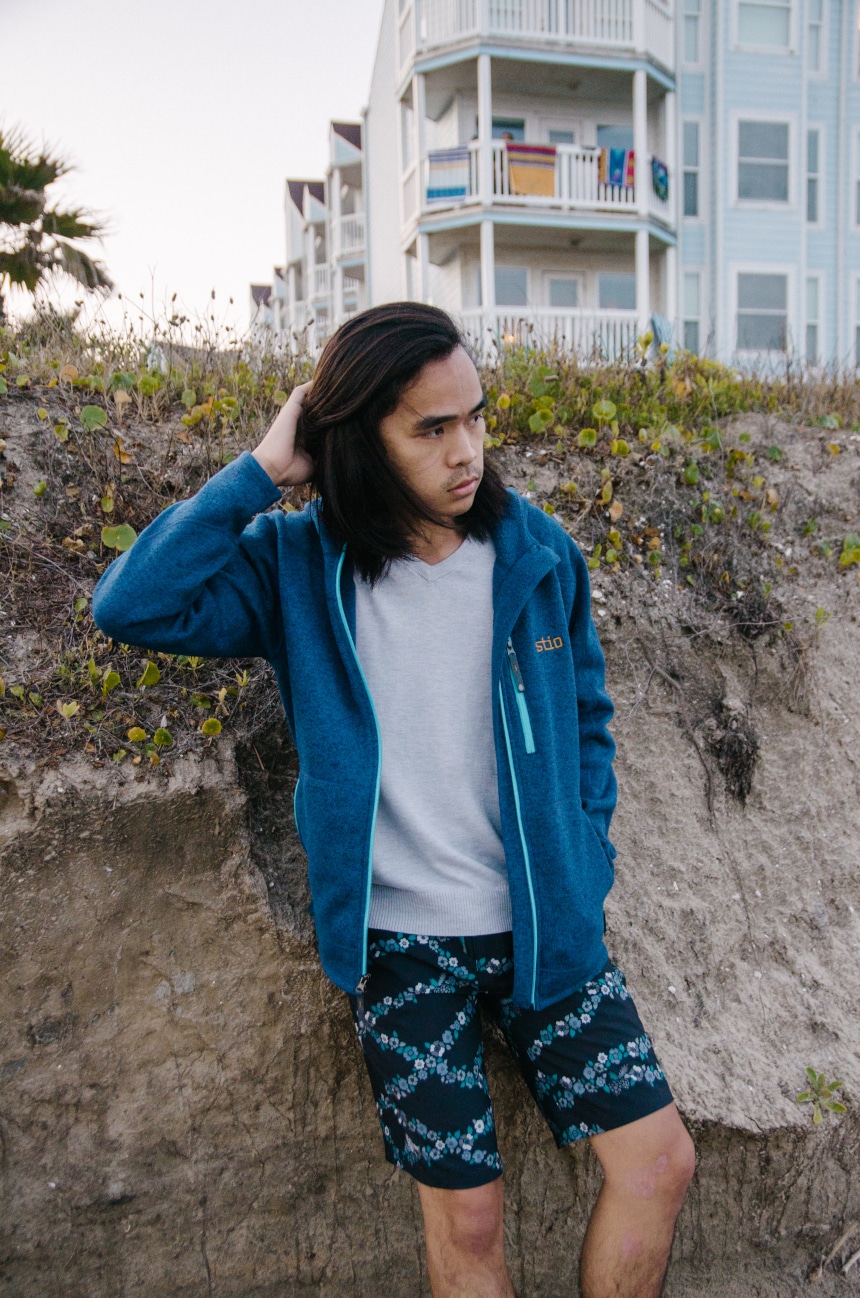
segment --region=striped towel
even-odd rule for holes
[[[429,153],[429,176],[427,192],[427,203],[456,199],[463,199],[468,196],[470,167],[469,150],[467,146],[463,146]]]
[[[634,187],[635,167],[635,155],[633,150],[627,150],[619,148],[609,148],[608,153],[608,160],[607,173],[605,182],[614,187],[625,187],[630,188]]]
[[[506,144],[511,193],[515,194],[553,197],[555,193],[555,179],[556,145],[529,145],[508,140]]]

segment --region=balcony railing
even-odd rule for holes
[[[398,34],[400,66],[402,71],[414,56],[445,45],[486,36],[560,46],[595,47],[607,51],[647,53],[669,69],[673,66],[673,20],[669,0],[406,0],[400,6]]]
[[[329,267],[324,264],[314,265],[313,272],[313,296],[315,299],[328,295],[330,288],[330,284]]]
[[[581,309],[562,311],[544,308],[517,309],[502,307],[488,313],[480,309],[462,312],[461,317],[466,334],[482,349],[489,343],[500,349],[510,346],[558,347],[586,358],[613,359],[631,355],[635,347],[637,334],[637,315],[635,311],[621,310],[592,311]]]
[[[673,177],[666,171],[666,197],[657,197],[652,159],[646,159],[645,175],[638,173],[631,155],[631,166],[625,166],[620,176],[609,166],[609,152],[570,145],[555,145],[554,169],[550,153],[544,171],[544,185],[548,193],[518,193],[516,162],[512,166],[505,141],[492,141],[492,202],[537,209],[588,210],[616,211],[631,214],[636,210],[638,184],[646,184],[650,212],[669,224],[672,219],[670,197]],[[480,198],[480,142],[472,141],[461,149],[439,152],[424,161],[423,211],[430,212]]]
[[[335,229],[335,247],[338,254],[358,252],[365,248],[365,217],[363,212],[342,217]]]

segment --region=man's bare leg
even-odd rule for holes
[[[485,1186],[464,1190],[447,1190],[418,1185],[424,1218],[428,1270],[434,1298],[515,1298],[504,1258],[503,1215],[503,1183],[500,1177]]]
[[[605,1180],[591,1216],[583,1248],[580,1267],[582,1298],[659,1298],[668,1264],[676,1219],[695,1168],[695,1149],[673,1103],[653,1114],[591,1139],[591,1144],[603,1167]]]

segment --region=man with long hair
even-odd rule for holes
[[[603,656],[591,614],[587,566],[561,525],[504,486],[484,455],[484,395],[476,368],[452,319],[429,305],[398,303],[368,310],[341,326],[324,348],[312,383],[296,389],[254,452],[241,454],[191,498],[164,511],[102,577],[92,600],[97,625],[114,638],[164,651],[209,656],[262,656],[273,664],[300,763],[295,819],[306,853],[321,961],[330,979],[347,993],[379,1114],[387,1159],[417,1179],[424,1217],[429,1275],[435,1298],[512,1298],[503,1245],[502,1168],[484,1065],[479,1005],[498,1025],[559,1147],[589,1137],[605,1173],[580,1260],[584,1298],[654,1298],[661,1293],[676,1217],[694,1168],[693,1148],[623,978],[604,947],[603,901],[612,883],[615,850],[607,835],[617,796]],[[286,487],[310,482],[313,500],[301,512],[266,512]]]

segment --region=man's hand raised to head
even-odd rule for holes
[[[313,471],[313,463],[306,451],[296,445],[296,431],[302,404],[311,384],[307,383],[295,387],[260,443],[252,453],[254,457],[277,486],[284,487],[301,484],[309,481]]]

